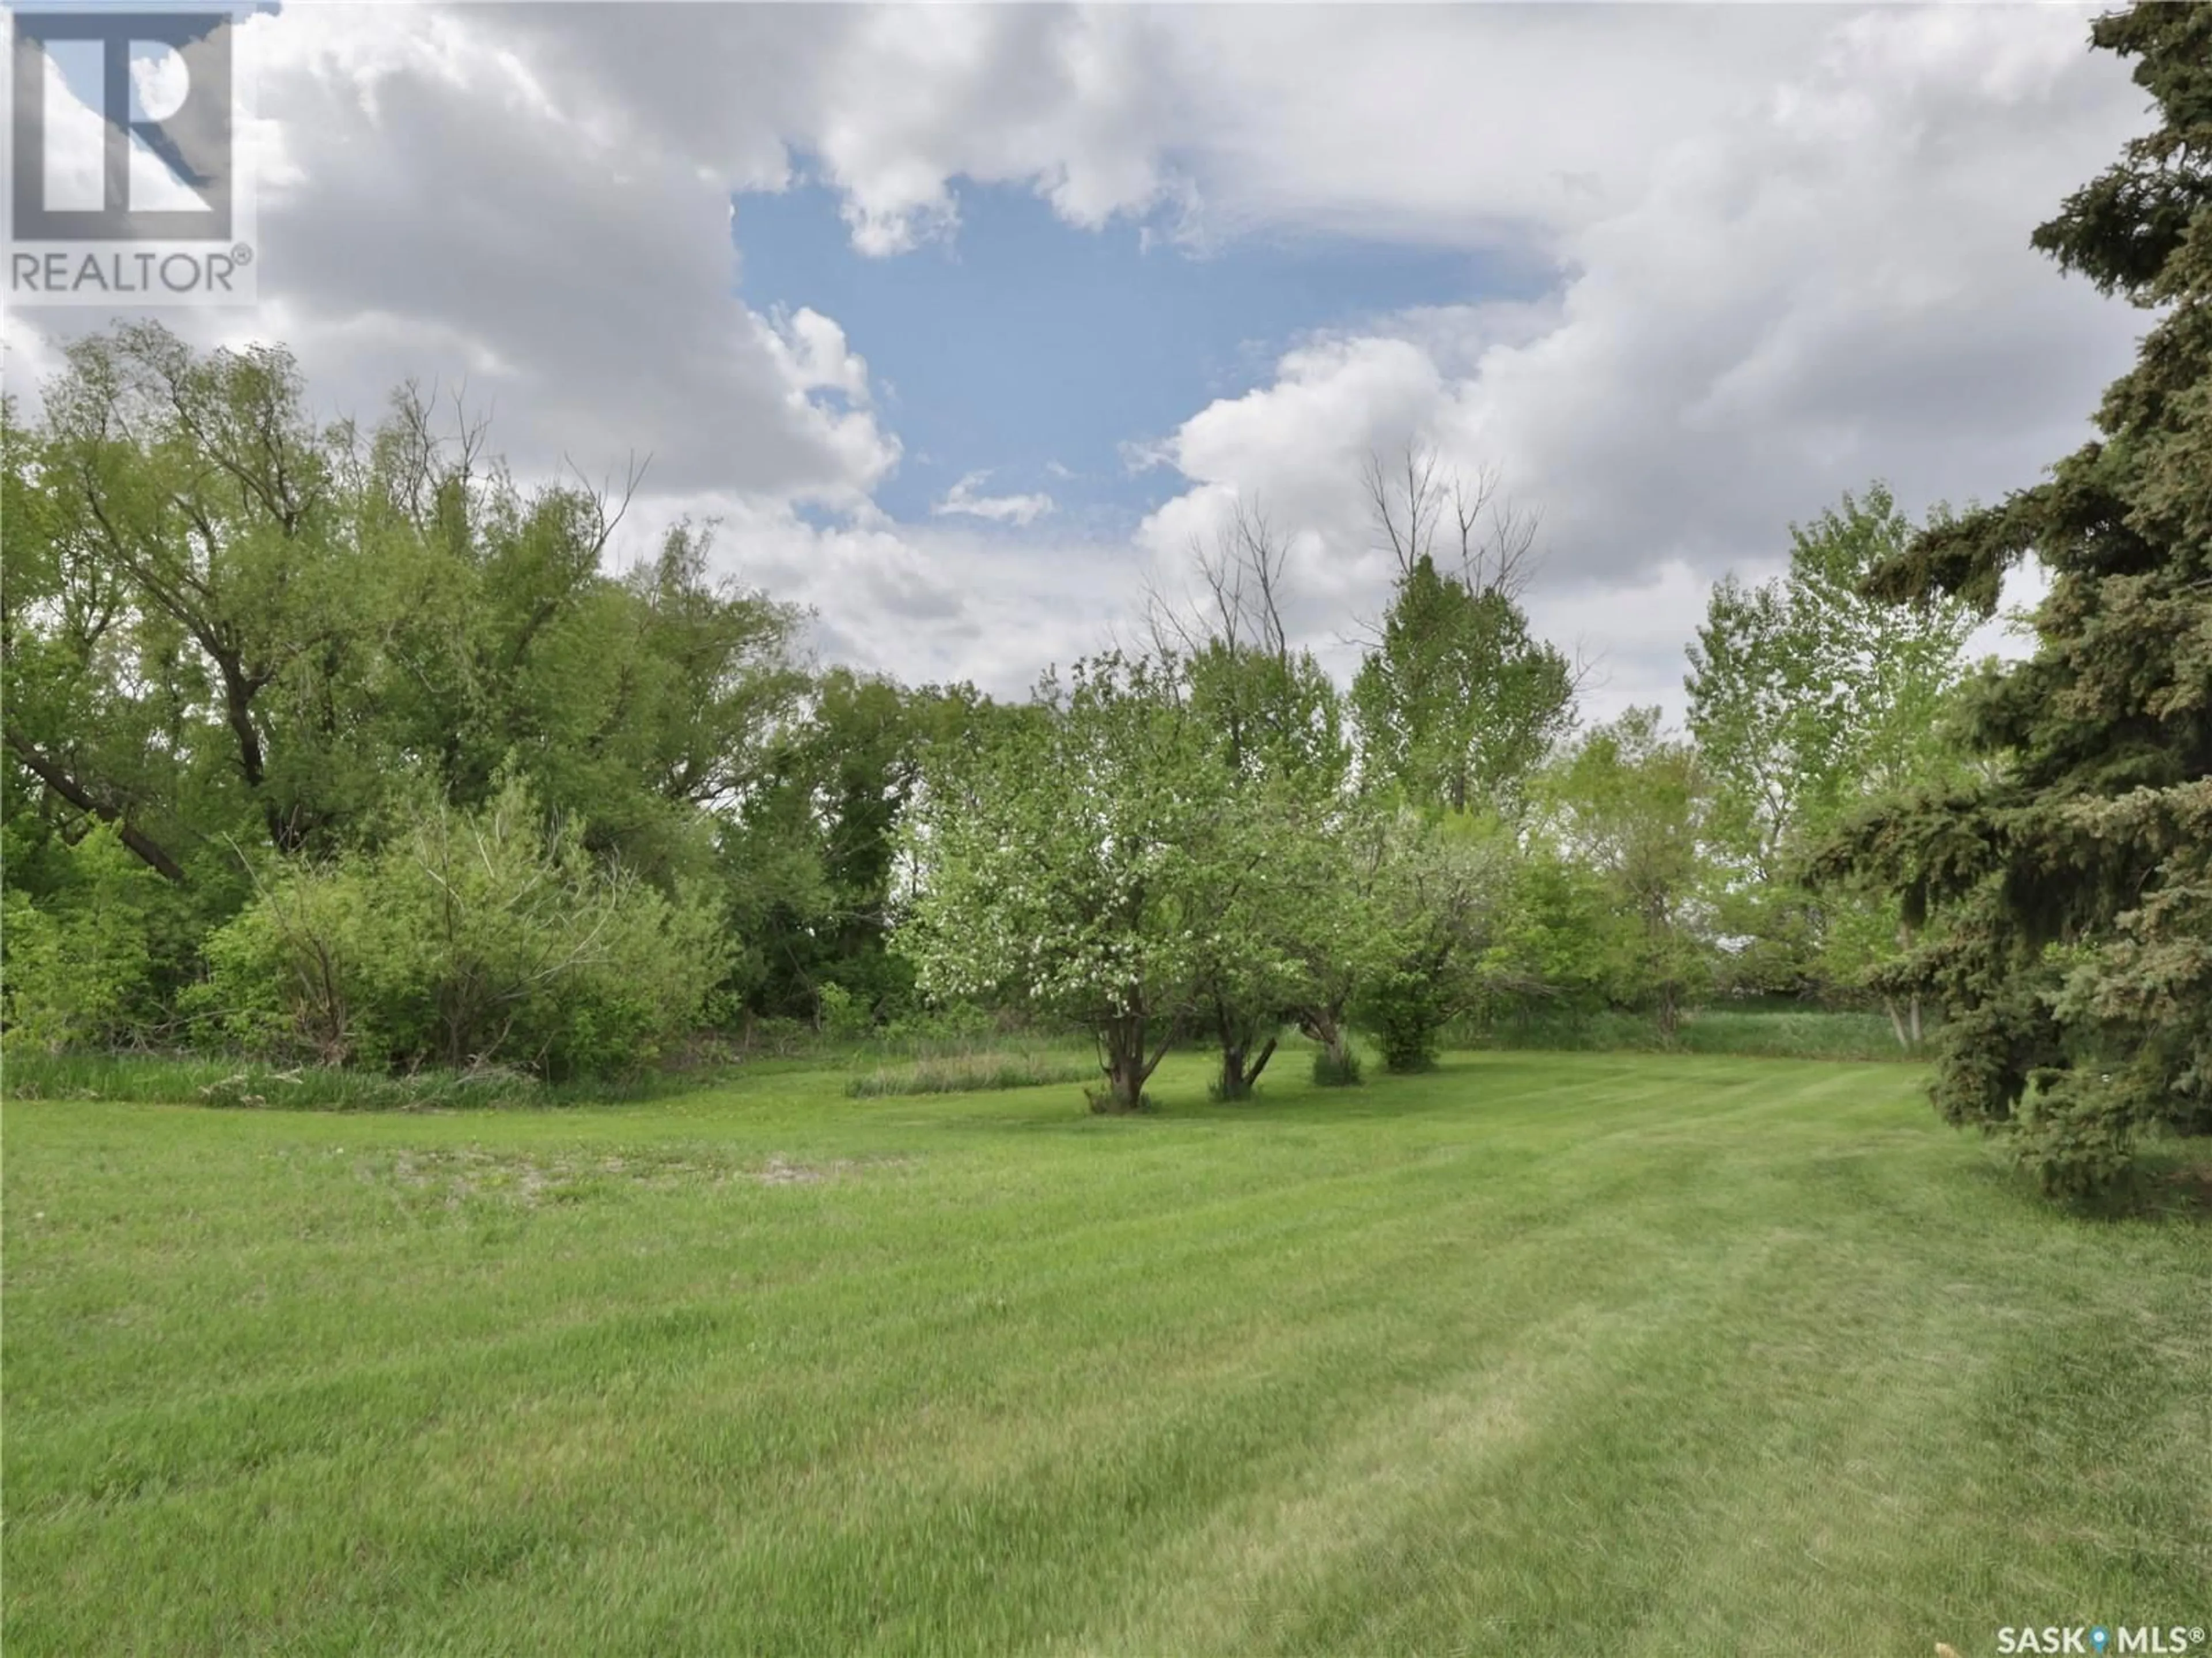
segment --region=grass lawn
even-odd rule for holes
[[[1255,1104],[1206,1106],[1199,1059],[1170,1061],[1154,1117],[1091,1119],[1073,1089],[848,1100],[842,1073],[767,1066],[745,1086],[629,1107],[348,1116],[76,1102],[11,1103],[4,1113],[4,1597],[7,1655],[150,1653],[1469,1652],[1523,1655],[1992,1653],[2001,1625],[2212,1623],[2212,1227],[2198,1214],[2097,1222],[2054,1213],[2020,1188],[1989,1148],[1935,1121],[1911,1067],[1711,1058],[1493,1053],[1341,1094],[1273,1077]]]

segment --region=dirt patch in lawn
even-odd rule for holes
[[[740,1157],[695,1151],[664,1154],[525,1153],[459,1147],[404,1150],[362,1160],[356,1170],[364,1181],[388,1185],[409,1198],[457,1208],[473,1201],[502,1202],[529,1208],[629,1192],[765,1186],[814,1185],[877,1174],[911,1164],[915,1159],[898,1157],[805,1161],[780,1154]]]

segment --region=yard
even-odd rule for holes
[[[2071,1217],[2026,1193],[1988,1147],[1936,1121],[1912,1067],[1709,1057],[1502,1053],[1453,1058],[1436,1074],[1328,1094],[1273,1074],[1254,1103],[1207,1106],[1196,1058],[1163,1068],[1157,1115],[1093,1119],[1073,1088],[851,1100],[841,1072],[769,1064],[743,1086],[641,1105],[349,1115],[86,1102],[12,1102],[5,1113],[5,1634],[9,1655],[125,1653],[1478,1652],[1521,1655],[1992,1652],[2003,1626],[2212,1622],[2212,1224],[2185,1201],[2126,1220]]]

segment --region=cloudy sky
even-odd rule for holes
[[[1594,662],[1589,711],[1680,700],[1681,654],[1715,576],[1771,573],[1796,520],[1880,476],[1910,508],[2001,495],[2081,440],[2100,387],[2125,366],[2142,320],[2030,252],[2031,229],[2148,119],[2123,65],[2086,50],[2087,11],[2066,6],[951,7],[291,4],[246,25],[256,77],[259,303],[252,312],[163,313],[202,341],[280,340],[297,352],[323,411],[373,416],[402,379],[463,388],[519,472],[615,474],[649,453],[630,553],[678,514],[716,518],[729,571],[817,609],[823,658],[1009,692],[1131,626],[1149,586],[1181,587],[1191,545],[1243,499],[1293,537],[1293,621],[1340,672],[1353,660],[1342,640],[1387,594],[1358,482],[1364,457],[1422,441],[1541,514],[1542,567],[1528,602],[1540,629]],[[39,310],[6,319],[7,383],[29,394],[64,336],[105,314]]]

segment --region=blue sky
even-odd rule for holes
[[[1122,446],[1164,438],[1195,410],[1269,383],[1281,349],[1311,331],[1342,330],[1406,307],[1529,296],[1539,289],[1530,272],[1463,252],[1329,236],[1243,238],[1200,253],[1173,243],[1162,223],[1117,219],[1097,231],[1069,225],[1028,189],[962,182],[957,235],[884,258],[854,251],[834,191],[812,184],[734,198],[740,297],[756,310],[808,307],[835,318],[868,365],[884,422],[905,446],[902,461],[875,499],[896,519],[917,522],[963,476],[988,472],[979,495],[1050,494],[1055,527],[1121,533],[1181,486],[1171,472],[1127,466]]]

